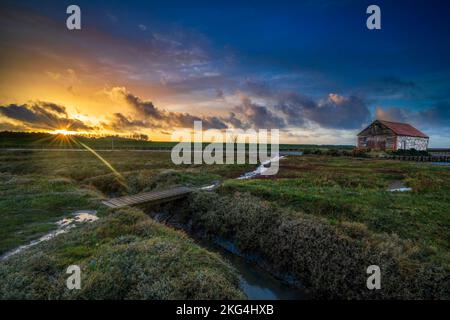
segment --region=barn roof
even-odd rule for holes
[[[362,133],[376,122],[378,122],[384,125],[391,130],[397,135],[402,136],[411,136],[416,137],[429,138],[429,137],[419,130],[410,125],[406,123],[393,122],[381,120],[376,120],[366,128],[359,133],[358,136],[362,134]]]
[[[409,124],[405,123],[394,122],[379,120],[379,121],[394,132],[395,134],[403,136],[410,136],[427,138],[429,137],[419,130],[415,128]]]

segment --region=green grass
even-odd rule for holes
[[[199,247],[185,235],[155,222],[141,211],[136,209],[109,211],[100,201],[112,194],[126,194],[166,187],[179,184],[202,185],[234,175],[246,170],[246,166],[228,167],[176,166],[171,163],[169,153],[147,153],[128,151],[99,153],[124,178],[121,184],[118,178],[107,166],[90,152],[50,151],[0,151],[0,254],[27,243],[56,228],[55,222],[75,211],[84,209],[97,210],[101,219],[94,223],[82,225],[49,241],[28,249],[0,263],[0,298],[7,299],[223,299],[244,298],[235,271],[217,255]],[[74,263],[82,267],[82,290],[71,291],[65,290],[66,267]]]
[[[74,211],[84,209],[93,209],[103,211],[100,200],[106,197],[130,194],[178,185],[200,186],[239,175],[253,167],[248,165],[217,165],[213,166],[199,165],[174,165],[170,159],[170,153],[162,152],[137,152],[131,151],[99,152],[100,156],[113,166],[124,179],[122,182],[108,167],[90,152],[54,151],[0,151],[0,158],[0,232],[0,254],[39,237],[55,227],[54,222],[70,214]]]
[[[25,286],[33,288],[29,297],[86,298],[107,298],[142,297],[163,298],[238,297],[232,272],[208,252],[196,246],[183,234],[175,233],[132,211],[121,216],[109,215],[100,203],[101,198],[166,188],[175,185],[202,186],[217,180],[225,182],[216,195],[191,199],[177,208],[194,218],[194,225],[213,235],[235,240],[242,250],[260,252],[275,269],[288,270],[302,279],[322,297],[372,297],[360,291],[360,283],[365,275],[362,268],[373,261],[385,265],[390,271],[389,279],[394,282],[419,277],[421,282],[400,284],[380,297],[443,297],[450,263],[450,168],[423,163],[310,155],[283,159],[277,176],[251,180],[232,179],[253,169],[255,165],[173,165],[168,152],[138,152],[130,151],[98,152],[120,174],[120,178],[90,152],[56,151],[2,151],[0,156],[0,254],[28,242],[55,228],[54,222],[76,210],[95,209],[107,222],[87,226],[20,254],[9,262],[0,265],[0,277],[7,275],[7,284],[0,288],[3,297],[23,297]],[[72,295],[59,289],[63,265],[80,262],[88,272],[88,289],[79,295]],[[389,183],[399,179],[414,189],[408,193],[391,193],[386,191]],[[108,270],[113,270],[117,285],[108,285],[103,275]],[[148,278],[133,279],[127,270],[150,274]],[[41,270],[35,282],[32,276],[36,270]],[[429,276],[433,290],[426,291]],[[179,273],[183,269],[190,270],[187,277]],[[160,281],[155,277],[158,272],[163,274]],[[218,293],[223,288],[225,297]],[[138,282],[146,284],[141,289]]]
[[[205,237],[221,238],[233,242],[240,251],[258,257],[257,261],[279,274],[287,274],[292,279],[296,279],[309,290],[311,297],[329,299],[448,299],[450,295],[450,257],[443,256],[431,248],[410,240],[400,239],[396,234],[378,233],[369,230],[365,224],[347,221],[336,221],[332,223],[327,219],[293,210],[287,207],[261,200],[247,193],[236,192],[222,196],[216,193],[198,192],[188,199],[185,206],[179,206],[169,209],[173,215],[177,214],[195,230]],[[371,291],[366,288],[366,268],[370,265],[378,265],[382,271],[382,290]]]
[[[54,222],[66,216],[79,209],[99,209],[98,199],[100,195],[92,190],[81,188],[69,180],[61,179],[48,179],[44,177],[36,175],[16,176],[6,173],[0,173],[0,217],[1,221],[0,244],[0,253],[10,250],[18,246],[29,242],[33,240],[55,228]]]
[[[0,299],[229,299],[246,298],[239,288],[239,281],[234,270],[217,255],[201,248],[185,235],[155,222],[142,212],[136,209],[120,209],[95,222],[80,227],[10,258],[6,261],[0,263]],[[81,267],[81,290],[68,290],[65,285],[67,277],[66,270],[68,266],[76,264]]]
[[[96,150],[109,150],[113,149],[117,150],[124,149],[131,150],[135,149],[146,150],[170,150],[178,143],[167,141],[153,141],[139,140],[121,137],[90,137],[79,135],[72,136],[73,139],[69,139],[61,135],[55,135],[47,133],[19,132],[14,132],[2,131],[0,134],[0,148],[26,148],[37,149],[41,148],[56,149],[62,149],[69,148],[82,149],[83,147],[75,141],[81,142]],[[294,144],[279,144],[280,150],[293,149],[310,149],[331,150],[342,149],[351,150],[355,146],[347,145],[316,145]],[[204,148],[208,143],[205,142],[203,145]]]
[[[245,191],[284,207],[327,218],[331,223],[338,221],[348,221],[365,223],[372,232],[394,233],[405,239],[409,239],[435,247],[448,254],[450,243],[450,168],[427,164],[380,160],[358,160],[353,158],[309,156],[305,157],[292,157],[282,161],[280,171],[276,178],[249,180],[228,180],[222,188],[226,191]],[[413,188],[413,192],[395,193],[386,191],[389,185],[393,180],[402,180],[409,186]]]

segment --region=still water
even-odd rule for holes
[[[73,213],[71,216],[63,218],[55,223],[57,227],[56,229],[25,245],[23,245],[0,256],[0,261],[5,260],[11,256],[19,253],[40,243],[45,241],[49,241],[59,235],[67,232],[71,229],[75,227],[80,223],[92,222],[97,220],[96,211],[94,210],[81,210]]]
[[[433,165],[448,166],[450,166],[450,162],[432,162]]]
[[[303,300],[308,299],[307,294],[302,290],[293,288],[281,281],[262,269],[254,263],[247,261],[243,258],[222,249],[218,249],[219,253],[230,262],[237,271],[240,279],[240,287],[250,300]]]

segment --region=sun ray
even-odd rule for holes
[[[94,155],[110,169],[116,177],[118,182],[124,187],[128,190],[129,190],[129,188],[124,177],[105,159],[93,149],[88,146],[74,137],[75,136],[66,136],[75,143],[79,144]]]

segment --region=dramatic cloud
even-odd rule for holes
[[[326,128],[341,129],[353,129],[358,128],[370,119],[370,112],[363,100],[355,96],[345,97],[334,94],[330,94],[327,98],[321,101],[314,107],[304,108],[305,116],[309,119]]]
[[[376,114],[377,119],[390,121],[405,122],[411,123],[419,127],[433,129],[444,128],[448,131],[450,120],[450,104],[442,103],[425,109],[415,111],[410,109],[394,107],[386,108],[377,107]]]
[[[331,94],[324,99],[316,101],[306,96],[294,93],[277,93],[273,98],[279,101],[275,103],[266,103],[256,102],[243,93],[239,93],[240,102],[232,108],[230,113],[223,115],[196,115],[185,112],[173,112],[156,107],[151,101],[144,100],[122,87],[115,87],[107,92],[112,101],[124,104],[129,107],[128,112],[116,112],[101,121],[99,126],[94,128],[77,119],[69,116],[64,106],[47,102],[38,102],[29,104],[0,106],[0,115],[10,120],[10,124],[26,126],[31,129],[45,129],[49,130],[66,129],[77,131],[106,130],[122,132],[160,129],[167,130],[178,128],[192,128],[195,121],[202,121],[204,129],[216,129],[220,130],[229,128],[244,129],[269,129],[304,128],[314,123],[323,128],[336,129],[351,129],[358,128],[369,120],[370,113],[362,100],[354,96],[347,97]],[[433,109],[421,117],[434,118]]]
[[[124,88],[120,88],[116,87],[111,90],[112,96],[121,98],[131,107],[135,114],[134,117],[127,117],[121,114],[115,114],[110,126],[117,129],[122,128],[139,127],[152,129],[159,128],[189,128],[193,127],[194,121],[203,121],[203,129],[225,129],[229,127],[221,118],[214,116],[198,116],[187,113],[172,112],[155,107],[151,101],[145,101],[129,92]]]
[[[359,128],[370,120],[371,114],[366,101],[356,95],[344,96],[332,93],[321,99],[313,98],[295,91],[287,90],[277,89],[275,85],[270,85],[268,81],[254,80],[246,80],[242,86],[242,91],[253,95],[272,103],[271,109],[273,113],[283,118],[286,126],[305,128],[311,124],[315,124],[321,127],[329,129],[355,129]],[[278,125],[282,127],[282,121],[278,121]]]
[[[286,125],[285,120],[275,114],[266,107],[252,102],[249,97],[243,96],[241,98],[241,105],[235,107],[234,111],[241,116],[243,120],[238,123],[234,112],[229,116],[230,121],[234,121],[235,124],[240,124],[241,127],[246,127],[250,126],[256,129],[263,128],[271,129],[272,128],[284,128]]]
[[[333,129],[355,129],[360,127],[370,119],[370,112],[365,102],[361,99],[355,96],[346,97],[335,94],[330,94],[324,99],[316,101],[306,96],[294,93],[284,93],[278,95],[279,102],[274,108],[284,114],[289,124],[295,126],[300,126],[304,125],[306,121],[313,122],[322,127]]]
[[[34,129],[44,129],[53,130],[62,128],[77,131],[90,130],[94,129],[77,119],[70,118],[67,113],[65,107],[53,103],[45,102],[35,102],[37,103],[19,105],[13,104],[5,106],[0,106],[0,115],[1,115],[11,120],[19,121],[24,125],[28,126]]]
[[[114,113],[109,123],[104,123],[102,124],[103,128],[110,130],[118,131],[122,132],[133,129],[142,128],[146,127],[146,125],[145,121],[135,120],[128,117],[127,117],[121,113]]]
[[[408,122],[408,112],[406,109],[402,108],[398,108],[394,107],[386,108],[377,107],[375,112],[376,118],[376,119],[397,122]]]
[[[163,111],[156,109],[152,102],[148,101],[143,101],[138,97],[128,92],[125,89],[121,89],[123,90],[118,92],[122,94],[122,95],[126,102],[135,109],[138,113],[144,117],[148,117],[152,119],[161,120],[163,117]]]
[[[301,126],[305,125],[306,116],[304,110],[312,110],[317,107],[317,103],[310,98],[306,96],[295,93],[284,93],[278,96],[279,103],[274,107],[284,114],[289,124],[295,126]]]

